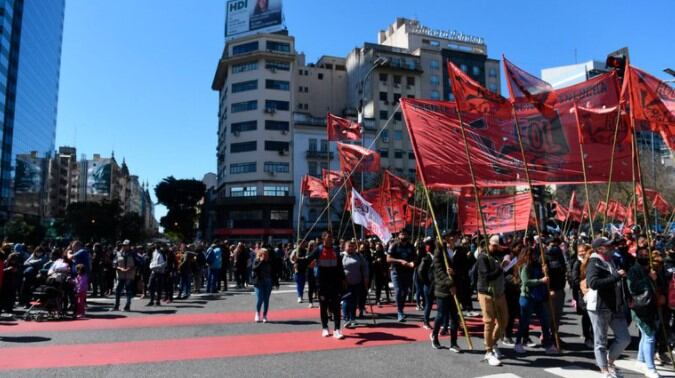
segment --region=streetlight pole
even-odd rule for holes
[[[364,148],[366,144],[365,139],[364,115],[364,104],[365,98],[364,83],[374,71],[376,69],[384,64],[388,63],[389,59],[385,57],[378,57],[373,61],[372,65],[366,73],[360,80],[358,85],[359,101],[357,112],[358,113],[357,118],[358,123],[361,125],[361,136],[362,134],[361,142]],[[361,193],[364,189],[364,172],[361,172]],[[361,226],[361,239],[364,240],[364,228],[365,227]]]

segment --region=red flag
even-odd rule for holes
[[[337,142],[337,146],[340,158],[341,170],[348,174],[352,172],[376,172],[380,170],[380,155],[376,152],[360,146]]]
[[[547,118],[552,118],[556,116],[555,108],[554,107],[558,100],[556,92],[550,84],[523,70],[513,64],[503,56],[504,69],[512,103],[530,103],[536,108]]]
[[[625,208],[625,225],[630,226],[634,225],[635,223],[634,210],[632,206],[632,201],[628,203],[628,204]]]
[[[568,215],[570,220],[580,222],[581,220],[581,209],[577,201],[576,197],[576,193],[577,192],[573,191],[570,199],[569,206],[569,210]]]
[[[383,190],[399,197],[405,199],[411,198],[414,193],[415,189],[415,185],[408,181],[395,175],[388,170],[385,170],[384,173],[382,186]]]
[[[323,183],[320,179],[307,175],[303,176],[301,186],[301,193],[313,199],[328,199],[328,193]]]
[[[406,222],[414,227],[420,227],[429,228],[432,224],[432,219],[428,211],[422,209],[414,206],[409,205],[406,209]]]
[[[652,206],[662,215],[666,214],[670,214],[671,210],[671,206],[670,205],[667,201],[661,194],[662,193],[657,193],[654,197],[653,201],[652,202]]]
[[[553,201],[556,207],[556,212],[555,219],[561,222],[565,222],[569,214],[569,209],[564,206],[558,202],[557,201]]]
[[[486,196],[481,198],[481,205],[487,233],[491,234],[511,232],[526,229],[529,222],[532,204],[530,193],[520,193],[522,194],[510,195]],[[477,232],[482,232],[482,226],[478,217],[475,200],[470,196],[458,196],[459,223],[464,234],[471,234]]]
[[[359,123],[343,118],[334,115],[328,112],[327,119],[327,133],[329,141],[342,141],[349,140],[356,141],[361,139],[361,126]]]
[[[322,173],[323,183],[326,188],[338,188],[343,185],[344,181],[344,176],[341,171],[337,171],[322,169]]]
[[[511,104],[504,97],[485,88],[466,74],[452,62],[448,61],[448,71],[451,82],[452,88],[456,101],[462,112],[466,112],[480,114],[497,114],[502,117],[508,118],[511,117]]]
[[[604,201],[599,201],[596,206],[595,212],[597,217],[597,215],[604,215],[607,210],[607,203]]]
[[[392,232],[398,232],[406,227],[406,210],[405,212],[406,201],[396,196],[393,196],[383,191],[381,187],[365,190],[361,195],[367,201],[368,201],[381,217],[383,224]]]
[[[575,105],[574,111],[578,116],[577,129],[578,127],[579,142],[583,144],[607,144],[611,145],[613,141],[619,106],[604,108],[588,108]],[[617,144],[622,145],[631,141],[627,139],[629,135],[628,122],[624,114],[622,114],[617,134]]]
[[[597,76],[585,82],[557,91],[556,118],[548,119],[532,107],[520,109],[515,106],[529,170],[533,185],[568,184],[579,184],[584,182],[581,164],[580,144],[573,107],[575,99],[583,96],[585,108],[592,109],[611,108],[618,105],[618,87],[614,73]],[[402,99],[401,104],[419,168],[418,173],[429,188],[443,190],[472,185],[455,102],[412,99]],[[466,139],[472,158],[472,162],[478,185],[482,187],[493,187],[527,185],[524,172],[520,145],[516,136],[516,125],[512,116],[504,117],[499,111],[485,113],[462,112]],[[584,149],[594,152],[585,157],[588,183],[606,183],[608,179],[613,138],[601,139],[594,128],[590,131],[594,138],[587,138]],[[612,178],[615,182],[632,181],[630,139],[626,138],[617,142]],[[626,135],[625,124],[620,124],[620,135]],[[500,109],[499,104],[495,102],[493,109]]]
[[[624,81],[622,91],[622,100],[628,100],[630,104],[632,114],[636,121],[646,123],[649,130],[660,133],[664,140],[671,150],[675,150],[675,89],[669,84],[629,64],[625,68]]]

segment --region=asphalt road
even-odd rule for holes
[[[346,340],[322,338],[317,309],[308,309],[306,304],[297,304],[290,282],[272,294],[269,324],[253,323],[255,296],[250,292],[233,290],[214,296],[195,295],[188,299],[157,307],[145,307],[146,300],[134,299],[131,312],[109,312],[112,299],[90,299],[89,320],[34,322],[0,320],[0,376],[7,377],[55,376],[60,377],[105,377],[134,376],[157,377],[215,376],[224,377],[325,377],[370,376],[375,377],[430,376],[514,378],[521,377],[601,377],[595,368],[592,351],[583,346],[577,317],[568,306],[561,331],[565,347],[564,353],[554,356],[546,355],[541,348],[528,348],[528,354],[516,357],[512,348],[502,347],[505,357],[501,367],[491,367],[481,360],[483,355],[480,317],[467,319],[475,349],[469,352],[466,340],[460,336],[461,354],[431,348],[427,331],[421,328],[421,313],[408,306],[409,320],[402,325],[394,321],[395,309],[389,305],[374,309],[378,316],[375,325],[370,319],[362,320],[360,328],[345,330]],[[618,363],[627,378],[643,376],[634,367],[636,340],[634,336],[634,342]],[[675,376],[672,370],[662,370],[663,376]],[[443,338],[442,343],[448,345],[450,340]]]

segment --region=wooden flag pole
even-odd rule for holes
[[[584,209],[582,209],[582,217],[579,229],[581,229],[581,224],[583,224],[583,212],[588,205],[588,214],[590,230],[590,234],[592,238],[595,234],[593,226],[593,220],[591,214],[591,205],[589,191],[588,187],[587,172],[586,168],[584,150],[583,145],[584,145],[583,141],[582,126],[580,122],[578,106],[575,102],[574,106],[575,112],[575,117],[580,138],[579,142],[582,168],[584,181],[584,186],[586,198],[586,204],[584,205]],[[611,167],[610,169],[610,176],[611,174]]]
[[[327,183],[327,194],[328,192],[327,201],[327,224],[328,230],[332,235],[332,229],[331,208],[330,210],[331,204],[331,197],[330,178]],[[327,166],[326,170],[330,176],[330,140],[327,140],[327,149],[326,154]]]
[[[512,113],[514,120],[516,131],[521,152],[521,156],[524,166],[526,178],[528,183],[532,206],[532,210],[535,214],[535,228],[539,239],[538,246],[539,244],[540,259],[544,276],[548,278],[548,272],[543,245],[542,235],[540,227],[539,216],[536,210],[533,190],[531,178],[529,172],[529,165],[526,157],[520,128],[515,109],[515,105],[512,104]],[[555,313],[551,295],[548,296],[548,301],[551,318],[551,326],[557,349],[560,350],[560,342],[556,325]],[[546,282],[547,290],[550,294],[550,283]]]
[[[613,170],[615,156],[615,152],[618,134],[619,127],[621,118],[621,105],[618,105],[617,117],[617,121],[615,123],[615,128],[613,137],[613,141],[611,153],[610,164],[610,168],[608,180],[608,186],[606,196],[606,205],[604,213],[602,226],[601,230],[604,230],[607,222],[608,211],[609,205],[609,201],[611,193],[612,186]]]
[[[300,236],[301,232],[301,218],[302,210],[304,202],[304,193],[303,195],[301,190],[301,192],[300,201],[298,210],[297,223],[297,231],[296,248],[299,248],[299,246],[301,238]]]

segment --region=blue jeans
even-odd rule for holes
[[[270,278],[265,280],[260,280],[255,287],[255,293],[257,298],[256,307],[256,312],[260,313],[262,307],[264,317],[266,316],[268,311],[269,305],[269,301],[272,289],[272,282]]]
[[[419,281],[417,271],[416,269],[413,274],[413,278],[414,290],[415,290],[414,295],[415,302],[417,306],[420,306],[422,300],[425,300],[424,293],[424,285]]]
[[[616,313],[606,310],[600,311],[588,311],[591,322],[593,327],[596,363],[599,368],[606,369],[608,365],[608,360],[615,361],[630,343],[631,339],[628,330],[628,326],[623,311]],[[608,352],[607,343],[608,329],[612,328],[615,338]]]
[[[179,296],[183,296],[185,298],[189,297],[191,293],[191,291],[192,275],[188,274],[182,274],[180,278],[180,281]]]
[[[430,316],[433,304],[433,300],[434,296],[433,287],[428,285],[423,285],[424,303],[424,311],[423,320],[425,324],[430,323]]]
[[[637,357],[637,360],[645,363],[647,369],[651,370],[655,370],[654,357],[655,353],[656,335],[652,335],[650,336],[638,325],[641,335]]]
[[[437,306],[437,315],[434,322],[434,327],[432,333],[433,337],[437,337],[441,328],[448,324],[448,321],[451,320],[450,325],[451,343],[453,344],[457,343],[459,322],[459,315],[452,296],[450,296],[443,298],[436,298]]]
[[[306,282],[306,275],[303,273],[295,273],[295,277],[297,296],[299,298],[303,298],[305,282]]]
[[[391,278],[395,291],[395,297],[397,308],[398,314],[402,315],[404,311],[405,300],[410,289],[410,286],[412,282],[412,271],[399,273],[395,269],[391,271]]]
[[[118,308],[120,304],[120,299],[123,289],[126,294],[126,303],[125,308],[130,308],[131,300],[134,295],[134,290],[133,286],[134,280],[128,279],[120,279],[117,281],[117,285],[115,289],[115,307]]]
[[[342,302],[342,310],[343,318],[345,322],[356,321],[356,311],[362,292],[362,285],[358,284],[356,285],[350,285],[347,287],[347,291],[344,298]]]
[[[218,286],[220,274],[220,269],[213,268],[209,268],[208,272],[207,289],[207,293],[216,293],[218,289]]]
[[[541,325],[543,341],[542,342],[542,346],[547,347],[552,345],[552,338],[550,324],[550,319],[548,311],[544,301],[538,301],[528,297],[520,296],[519,300],[520,310],[520,317],[517,337],[516,338],[516,344],[520,344],[524,341],[527,341],[529,337],[529,327],[531,319],[533,313],[536,313]]]

